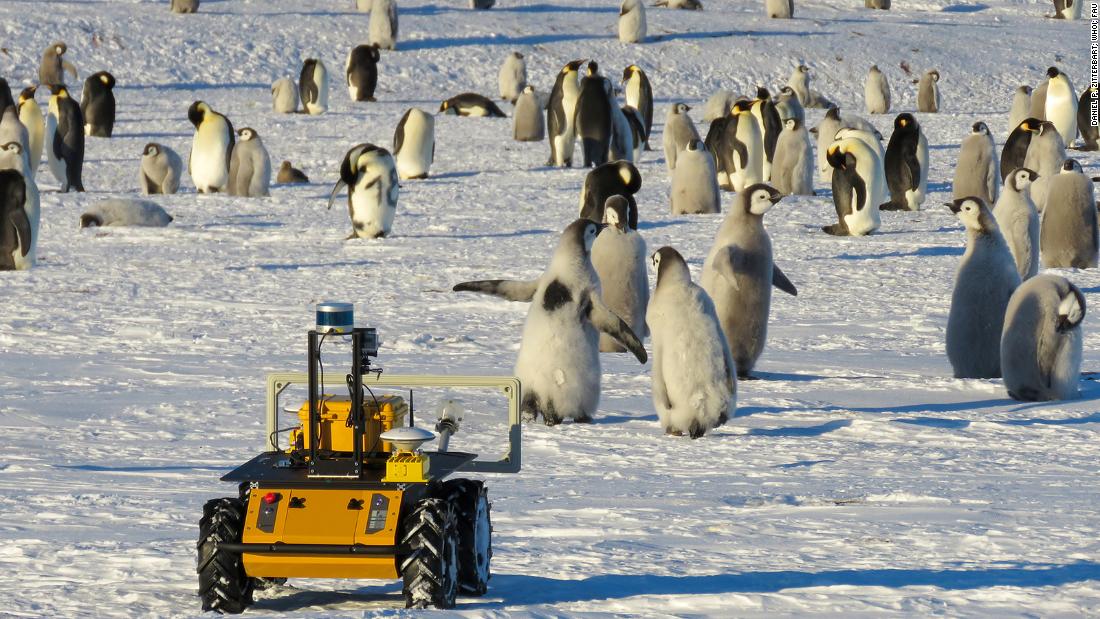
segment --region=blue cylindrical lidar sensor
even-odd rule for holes
[[[316,330],[321,333],[349,333],[353,330],[354,318],[354,307],[353,303],[337,302],[321,302],[316,305]]]

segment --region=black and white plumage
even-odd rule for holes
[[[624,196],[616,195],[608,198],[605,203],[603,222],[608,224],[599,234],[592,247],[591,260],[600,282],[601,298],[608,309],[627,323],[641,342],[646,334],[645,314],[649,298],[649,287],[646,263],[646,243],[638,231],[630,228],[628,224],[629,204]],[[601,352],[626,352],[626,348],[609,335],[601,334],[599,348]]]
[[[496,117],[503,118],[507,116],[491,99],[475,93],[463,93],[443,101],[440,106],[439,112],[452,115],[475,117]]]
[[[33,179],[40,164],[45,144],[46,118],[35,98],[37,88],[32,86],[26,88],[20,93],[17,105],[18,118],[27,130],[28,138],[28,173]]]
[[[756,99],[752,103],[751,111],[760,131],[762,142],[763,151],[761,180],[766,181],[771,179],[771,166],[778,138],[783,129],[783,122],[779,115],[778,111],[769,91],[763,87],[758,87]]]
[[[1041,263],[1044,268],[1097,268],[1100,256],[1100,244],[1097,208],[1092,180],[1083,173],[1080,165],[1075,159],[1067,159],[1058,173],[1052,175],[1049,180],[1045,208],[1040,208],[1040,253]]]
[[[530,302],[515,370],[523,385],[522,412],[531,421],[541,416],[546,424],[555,425],[566,419],[589,423],[598,408],[600,393],[601,365],[598,349],[599,333],[606,333],[625,345],[643,365],[648,358],[644,348],[627,323],[608,309],[601,301],[599,281],[590,259],[591,249],[602,225],[588,219],[578,219],[565,228],[548,267],[538,279],[525,281],[505,280],[489,280],[465,282],[455,285],[453,290],[485,293],[514,301]]]
[[[299,79],[299,94],[303,110],[310,115],[320,115],[328,110],[328,91],[329,87],[327,70],[322,60],[308,57],[303,63]]]
[[[78,104],[70,97],[66,87],[55,85],[52,89],[52,94],[49,105],[49,114],[53,121],[54,130],[51,140],[47,131],[48,162],[52,173],[61,185],[61,193],[73,190],[80,192],[85,191],[82,181],[82,172],[85,148],[85,138],[83,117]],[[51,123],[47,123],[48,130]]]
[[[612,109],[614,105],[610,80],[600,74],[596,62],[592,61],[588,65],[586,75],[581,81],[580,92],[577,102],[575,124],[577,137],[581,140],[585,167],[598,167],[608,161],[612,130]]]
[[[1091,111],[1091,105],[1093,98],[1093,87],[1087,86],[1082,92],[1079,99],[1077,111],[1077,125],[1080,136],[1083,143],[1077,148],[1082,151],[1095,151],[1100,150],[1100,127],[1092,126]]]
[[[1083,336],[1081,326],[1086,310],[1085,297],[1081,290],[1064,277],[1045,273],[1019,285],[1007,306],[1000,346],[1004,385],[1010,397],[1025,401],[1067,400],[1078,397]]]
[[[957,160],[952,189],[954,199],[970,196],[979,196],[988,203],[996,202],[1000,185],[999,168],[995,141],[987,125],[980,121],[973,124],[969,135],[963,139]]]
[[[771,290],[773,286],[791,295],[797,295],[797,290],[778,266],[774,264],[771,240],[763,224],[763,215],[783,198],[777,190],[765,184],[755,184],[740,192],[720,228],[704,264],[702,286],[713,301],[739,377],[748,377],[764,349],[770,312]]]
[[[1005,179],[1004,188],[992,212],[1004,239],[1012,255],[1021,279],[1026,280],[1037,274],[1039,265],[1040,231],[1040,221],[1037,209],[1030,196],[1029,186],[1038,178],[1037,173],[1026,168],[1017,168]]]
[[[139,199],[125,198],[112,198],[98,203],[94,205],[81,215],[80,227],[130,226],[147,227],[164,227],[174,220],[164,209],[152,201]]]
[[[1054,19],[1058,19],[1075,20],[1080,19],[1082,11],[1083,0],[1053,0],[1055,11]]]
[[[1066,159],[1066,148],[1061,136],[1054,124],[1049,121],[1044,121],[1039,124],[1038,130],[1029,143],[1027,153],[1024,159],[1023,166],[1033,170],[1038,173],[1039,177],[1031,186],[1031,195],[1040,213],[1044,210],[1048,197],[1048,191],[1051,183],[1063,168],[1063,164]]]
[[[804,125],[805,123],[805,110],[798,97],[792,88],[788,86],[784,86],[776,97],[775,100],[776,109],[781,119],[794,119]]]
[[[18,174],[24,185],[21,199],[22,211],[29,228],[29,232],[20,236],[20,247],[10,255],[16,270],[28,270],[36,264],[37,258],[36,250],[40,225],[40,202],[38,188],[33,176],[27,173],[28,168],[23,147],[19,142],[9,142],[0,145],[0,170],[8,170]],[[15,218],[20,220],[25,219],[16,213]]]
[[[1077,137],[1078,96],[1068,75],[1061,71],[1056,67],[1049,67],[1047,71],[1048,79],[1048,88],[1044,105],[1045,111],[1045,120],[1050,122],[1055,126],[1065,145],[1071,145]]]
[[[882,162],[875,150],[864,141],[856,138],[848,138],[832,142],[826,153],[827,162],[833,169],[831,180],[834,205],[839,222],[821,228],[827,233],[836,236],[863,236],[876,231],[880,225],[880,206],[887,200],[888,190]]]
[[[0,109],[0,144],[6,144],[10,142],[16,142],[20,147],[19,151],[23,164],[20,172],[27,173],[31,168],[30,155],[30,133],[20,120],[15,104]],[[29,174],[32,179],[33,174]]]
[[[328,206],[330,210],[336,195],[342,187],[348,187],[348,208],[353,230],[347,238],[380,238],[389,234],[395,217],[399,194],[399,181],[394,160],[388,149],[365,143],[357,145],[348,151],[342,161],[340,169],[340,178],[331,192]]]
[[[590,171],[585,179],[581,194],[580,205],[580,217],[599,222],[604,220],[604,205],[608,198],[615,195],[622,195],[628,203],[627,221],[631,229],[638,229],[638,208],[634,196],[641,187],[642,178],[636,167],[628,161],[616,161],[604,164]]]
[[[659,422],[667,434],[701,437],[709,430],[725,423],[735,413],[737,384],[736,365],[721,327],[715,304],[703,288],[693,283],[686,263],[681,255],[672,247],[663,247],[652,255],[652,262],[657,273],[657,283],[645,317],[653,340],[652,395]]]
[[[22,174],[15,170],[0,170],[0,271],[18,269],[18,262],[29,254],[33,232],[25,211],[26,196],[26,181]]]
[[[926,193],[928,169],[928,146],[920,125],[911,114],[902,113],[895,118],[894,129],[886,149],[884,161],[884,169],[890,193],[890,202],[881,206],[884,210],[919,210]]]
[[[84,119],[84,129],[86,135],[96,137],[111,137],[115,120],[116,108],[116,103],[113,91],[116,82],[114,76],[105,71],[100,71],[88,77],[85,81],[80,106]]]
[[[992,213],[980,198],[968,197],[947,204],[964,225],[967,232],[967,247],[958,267],[946,330],[946,352],[956,378],[996,378],[1001,376],[1000,341],[1006,308],[1013,293],[1021,283],[1014,260]]]
[[[632,162],[640,161],[645,139],[644,121],[639,111],[629,105],[618,107],[613,98],[612,105],[612,135],[610,147],[610,160],[624,160]]]
[[[654,6],[672,9],[687,10],[703,10],[703,3],[699,0],[657,0],[654,5]]]
[[[550,148],[550,155],[547,165],[559,167],[571,167],[575,145],[575,129],[574,125],[576,106],[580,91],[578,79],[578,69],[584,63],[583,59],[568,62],[558,73],[546,107],[547,135]]]
[[[718,181],[721,187],[734,191],[740,191],[763,180],[764,147],[759,125],[751,113],[752,103],[743,99],[736,102],[726,118],[713,121],[706,136],[705,144],[715,158]]]
[[[654,108],[652,87],[647,75],[638,65],[632,64],[623,71],[622,83],[626,104],[640,113],[643,122],[645,149],[650,150],[649,138],[652,130]]]
[[[144,148],[140,167],[139,182],[142,192],[147,195],[158,194],[175,194],[178,190],[182,173],[182,160],[176,151],[165,145],[156,143],[149,143]]]
[[[378,78],[378,63],[380,59],[380,53],[377,45],[358,45],[349,52],[345,69],[346,82],[351,100],[359,102],[363,101],[372,102],[376,101],[375,94]]]
[[[232,151],[230,163],[228,191],[231,196],[254,197],[266,197],[270,196],[271,168],[270,157],[259,135],[254,129],[247,127],[239,130],[237,141]]]
[[[225,191],[229,178],[230,157],[235,143],[235,132],[228,118],[216,112],[205,101],[196,101],[189,107],[188,117],[195,130],[188,162],[188,171],[199,193],[212,193]]]
[[[1038,132],[1042,121],[1038,119],[1029,117],[1021,121],[1011,132],[1007,138],[1001,152],[1000,161],[1000,172],[1001,180],[1004,181],[1013,170],[1025,166],[1025,161],[1030,144],[1033,138]]]
[[[435,152],[435,141],[434,118],[419,108],[411,108],[404,113],[395,130],[393,141],[395,162],[400,180],[428,178]]]

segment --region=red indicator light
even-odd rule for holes
[[[272,492],[268,492],[263,498],[264,503],[269,505],[275,503],[279,498],[279,494]]]

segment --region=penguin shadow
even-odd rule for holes
[[[250,82],[246,83],[224,83],[196,82],[174,82],[172,83],[146,84],[134,84],[123,86],[117,86],[116,89],[131,90],[180,90],[193,91],[200,90],[251,89],[259,89],[270,90],[271,85],[267,83]]]
[[[405,602],[403,595],[399,592],[393,592],[391,587],[376,586],[360,588],[354,591],[323,591],[301,590],[290,587],[276,587],[262,593],[273,597],[257,598],[251,608],[252,610],[265,611],[290,612],[321,608],[332,610],[383,609],[393,609],[404,608]]]
[[[906,252],[898,251],[875,254],[855,254],[843,253],[831,258],[814,258],[817,259],[838,259],[854,261],[865,260],[875,260],[892,258],[913,257],[962,256],[965,251],[965,247],[957,247],[939,246],[937,247],[924,247],[911,251]]]
[[[229,266],[225,267],[225,271],[230,272],[239,272],[255,270],[268,271],[293,271],[305,269],[326,269],[346,267],[359,267],[370,266],[375,263],[367,260],[361,260],[359,261],[344,261],[321,263],[261,263],[250,265]]]
[[[596,416],[593,421],[593,425],[612,425],[636,422],[651,422],[655,423],[659,421],[657,415],[655,414],[635,415],[626,414],[612,415],[604,415]],[[621,413],[624,411],[614,411]]]
[[[973,13],[982,11],[991,8],[987,5],[983,4],[956,4],[946,6],[941,9],[942,12],[951,13]]]
[[[160,132],[121,133],[115,132],[112,137],[115,138],[140,138],[149,139],[158,138],[163,139],[165,138],[180,139],[192,137],[192,134],[186,133]]]
[[[543,34],[519,36],[487,36],[483,35],[466,37],[447,37],[416,40],[402,41],[400,47],[401,51],[413,51],[470,46],[532,46],[560,42],[590,40],[609,40],[615,37],[608,34],[590,34],[575,33],[571,34]]]
[[[821,424],[808,426],[799,426],[776,428],[750,428],[746,434],[750,436],[779,437],[813,437],[820,436],[849,426],[853,423],[851,419],[834,419]]]
[[[581,13],[618,13],[619,9],[612,6],[602,7],[591,7],[547,4],[544,3],[520,6],[498,7],[493,7],[495,12],[538,13],[554,13],[558,12]]]
[[[520,230],[509,232],[492,233],[470,234],[439,234],[435,233],[417,234],[410,234],[400,235],[404,238],[417,239],[464,239],[468,240],[490,238],[509,238],[529,236],[558,234],[558,232],[546,229],[531,229],[527,230]]]
[[[648,221],[642,221],[638,222],[638,230],[653,230],[668,227],[680,225],[688,223],[688,220],[684,219],[676,219],[672,220]]]
[[[837,34],[831,31],[813,32],[781,31],[737,30],[726,30],[722,31],[684,32],[666,33],[648,36],[643,43],[651,43],[675,40],[682,40],[720,38],[737,36],[742,37],[808,37],[829,36]]]

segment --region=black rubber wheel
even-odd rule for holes
[[[241,555],[220,549],[218,543],[223,542],[240,543],[245,511],[245,504],[237,498],[212,499],[204,505],[198,544],[197,570],[199,579],[199,593],[202,603],[202,610],[233,614],[242,613],[253,601],[254,581],[245,574]]]
[[[456,513],[458,540],[458,564],[459,586],[464,594],[479,596],[487,592],[488,582],[491,577],[490,564],[492,555],[490,505],[487,496],[487,490],[481,480],[454,479],[444,482],[442,489],[443,496],[452,505]]]
[[[440,498],[426,498],[418,502],[412,511],[404,520],[402,543],[412,550],[401,566],[403,589],[407,608],[430,608],[449,609],[455,606],[458,587],[457,535],[455,513],[450,503]]]

